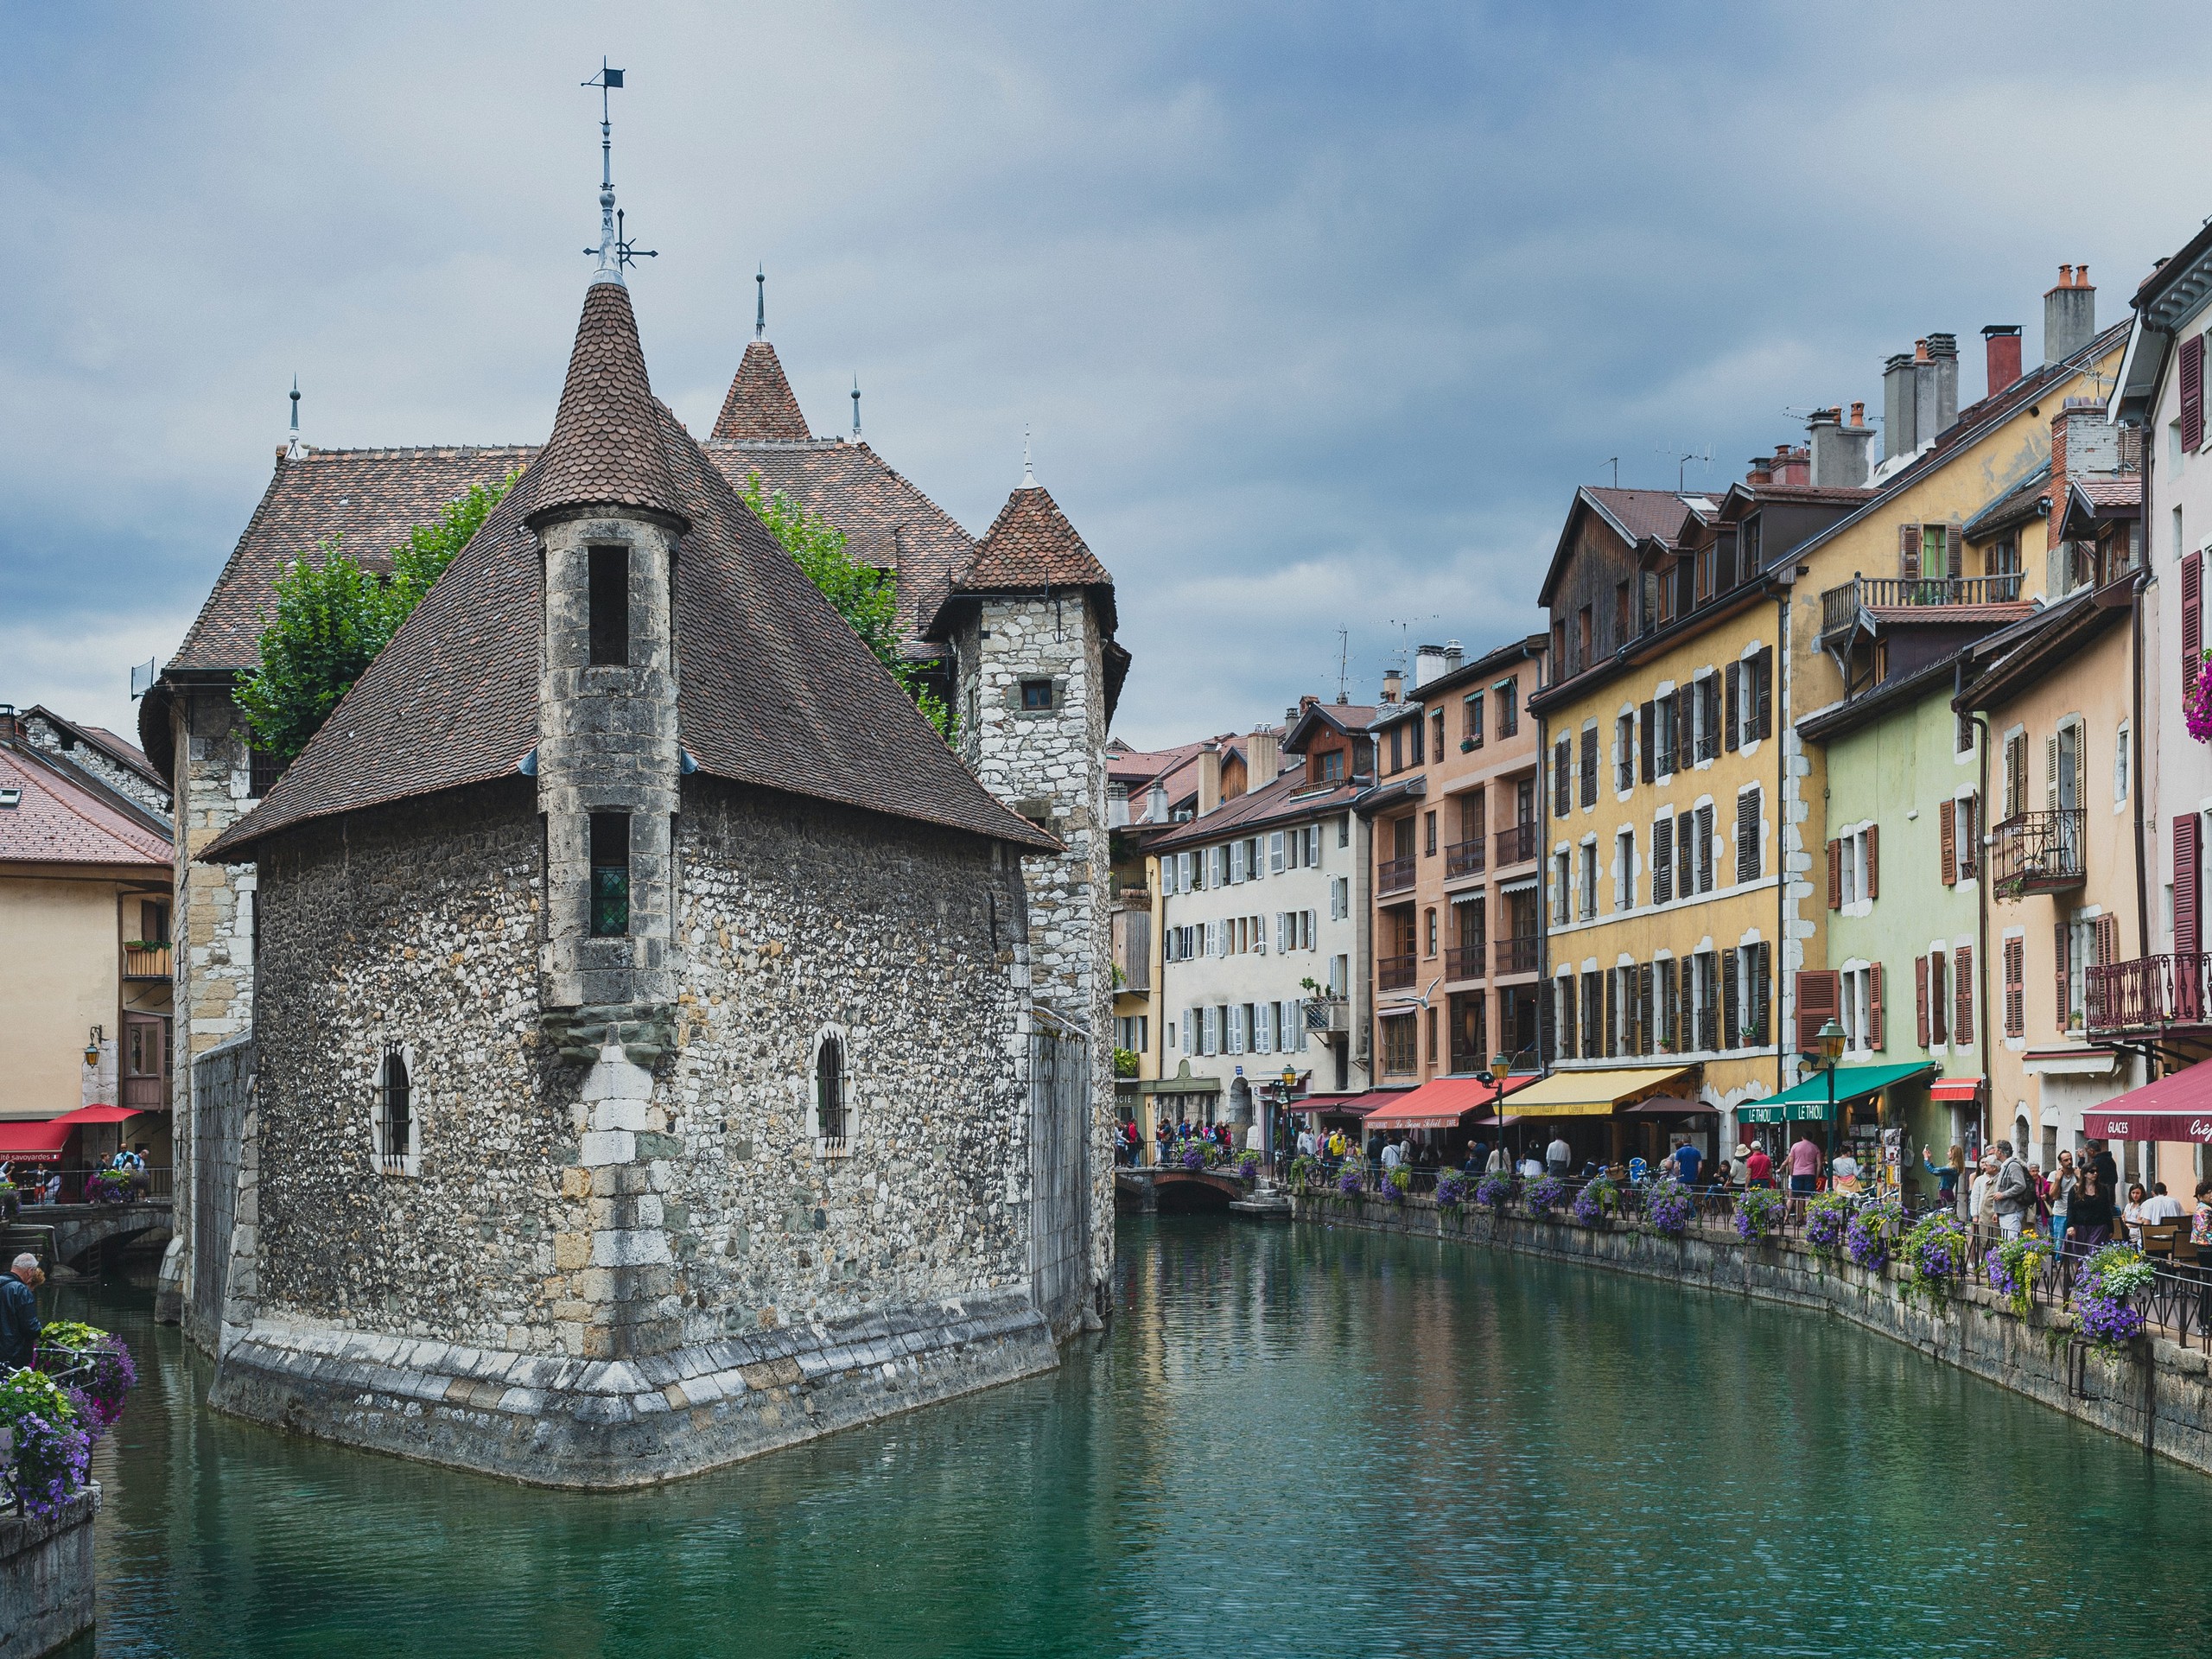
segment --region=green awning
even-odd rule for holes
[[[1834,1099],[1840,1105],[1859,1100],[1896,1084],[1936,1075],[1942,1068],[1932,1062],[1923,1062],[1889,1065],[1837,1066],[1834,1070]],[[1825,1117],[1829,1094],[1827,1073],[1815,1070],[1793,1088],[1764,1098],[1752,1109],[1802,1105],[1818,1107],[1818,1110],[1805,1115],[1816,1120]],[[1757,1122],[1777,1122],[1779,1118],[1767,1117],[1747,1120]],[[1738,1119],[1744,1120],[1746,1108],[1738,1108]],[[1793,1110],[1789,1116],[1796,1120],[1801,1114]]]
[[[1766,1101],[1735,1108],[1735,1117],[1738,1123],[1763,1123],[1781,1124],[1786,1122],[1826,1121],[1827,1104],[1824,1094],[1821,1099],[1811,1102],[1796,1101],[1783,1102],[1779,1096]]]

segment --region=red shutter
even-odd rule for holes
[[[1840,887],[1842,842],[1840,839],[1831,839],[1827,842],[1828,880],[1827,906],[1832,912],[1840,908]]]
[[[1954,973],[1955,1015],[1954,1024],[1954,1039],[1961,1046],[1970,1046],[1974,1042],[1974,952],[1972,945],[1960,944],[1954,951]]]
[[[1796,1048],[1800,1053],[1816,1053],[1819,1050],[1819,1031],[1827,1021],[1838,1016],[1840,975],[1834,970],[1801,970],[1796,976]]]
[[[1921,574],[1920,547],[1920,533],[1918,525],[1900,525],[1898,575],[1901,580],[1910,582],[1916,579]]]
[[[1866,896],[1871,899],[1878,899],[1878,824],[1870,824],[1866,831]]]
[[[1917,1043],[1923,1050],[1929,1046],[1929,961],[1924,956],[1915,959],[1916,1025]]]
[[[1940,869],[1942,883],[1948,887],[1956,885],[1957,874],[1955,805],[1950,799],[1939,803]]]
[[[2015,936],[2003,941],[2005,989],[2005,1033],[2009,1038],[2019,1038],[2024,1033],[2024,938]]]
[[[2185,450],[2193,453],[2202,446],[2203,430],[2202,374],[2204,357],[2204,336],[2201,333],[2183,342],[2180,350],[2180,421],[2182,442]]]
[[[1884,980],[1885,971],[1882,963],[1875,963],[1870,968],[1870,1047],[1877,1052],[1886,1048]]]
[[[2095,930],[2096,965],[2110,966],[2117,961],[2118,937],[2117,933],[2118,919],[2115,914],[2107,913],[2096,918]]]
[[[2055,1007],[2057,1031],[2062,1033],[2067,1029],[2070,1010],[2070,941],[2068,924],[2060,922],[2054,925],[2054,957]]]
[[[2182,619],[2181,624],[2183,680],[2184,693],[2192,686],[2202,664],[2202,563],[2200,553],[2191,551],[2183,556],[2181,566]]]
[[[2177,816],[2173,821],[2174,950],[2177,956],[2192,958],[2201,952],[2199,818],[2196,813]]]

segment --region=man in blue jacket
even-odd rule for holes
[[[35,1256],[26,1252],[15,1258],[10,1275],[0,1279],[0,1370],[30,1366],[41,1329],[34,1287],[44,1280]]]

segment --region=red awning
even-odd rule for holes
[[[1372,1129],[1454,1128],[1467,1113],[1488,1109],[1494,1111],[1500,1096],[1500,1085],[1485,1075],[1445,1076],[1402,1095],[1369,1115],[1365,1125]],[[1509,1077],[1502,1086],[1506,1097],[1539,1080],[1536,1073]]]
[[[1363,1094],[1331,1097],[1325,1103],[1312,1104],[1313,1097],[1293,1103],[1293,1110],[1313,1110],[1325,1115],[1366,1117],[1389,1104],[1405,1099],[1411,1090],[1384,1090],[1370,1091]]]
[[[1970,1103],[1976,1099],[1984,1080],[1980,1076],[1942,1077],[1933,1080],[1929,1086],[1931,1100],[1950,1102]]]
[[[2212,1066],[2200,1064],[2118,1096],[2100,1110],[2083,1112],[2083,1133],[2092,1138],[2128,1141],[2164,1141],[2212,1144]]]
[[[0,1162],[60,1162],[65,1143],[75,1126],[60,1118],[48,1121],[0,1121]]]
[[[143,1109],[129,1109],[110,1104],[92,1104],[69,1112],[53,1121],[57,1123],[76,1126],[89,1124],[119,1122],[143,1114]]]

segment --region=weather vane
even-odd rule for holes
[[[600,198],[602,219],[600,245],[583,250],[587,256],[596,256],[600,261],[600,275],[621,282],[621,270],[640,257],[658,257],[657,251],[639,249],[625,237],[624,214],[614,207],[614,193],[611,180],[611,115],[607,93],[624,86],[624,71],[609,67],[603,57],[601,72],[581,85],[600,90],[602,95],[602,182]]]

